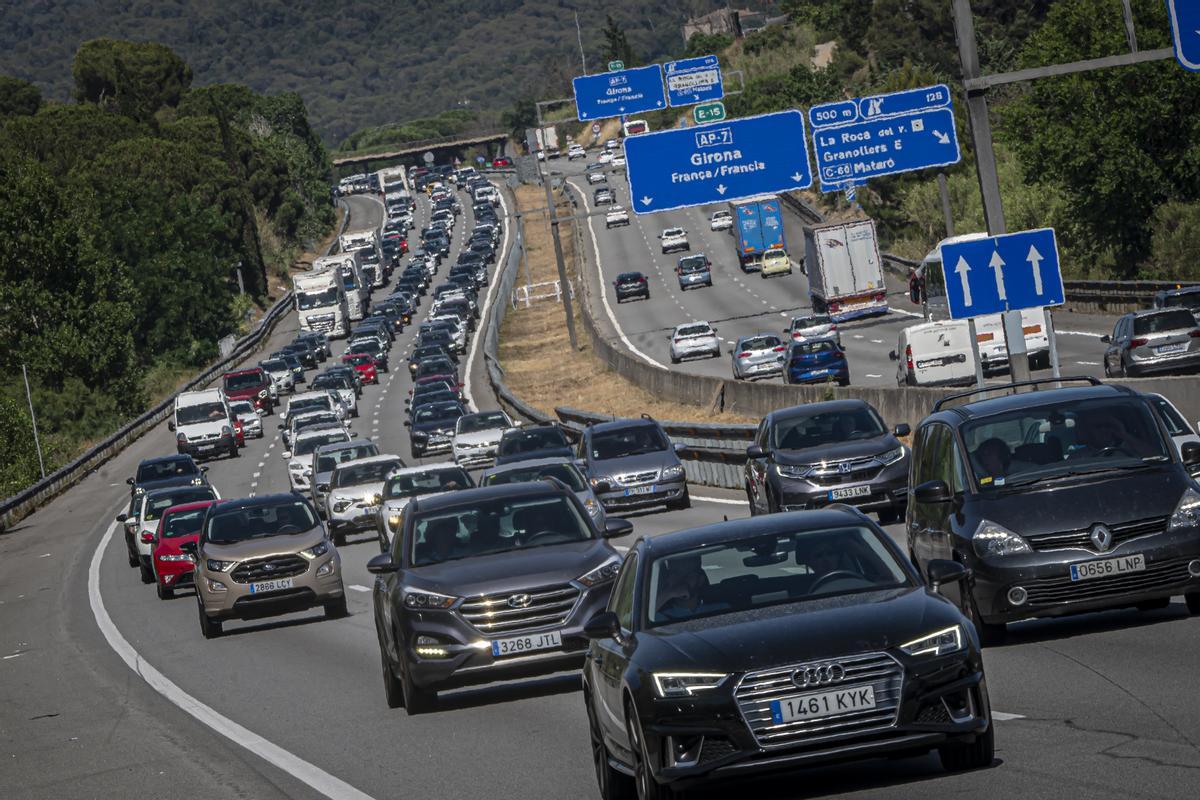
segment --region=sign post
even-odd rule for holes
[[[1171,21],[1172,35],[1176,57],[1181,66],[1190,71],[1200,71],[1200,5],[1193,0],[1166,0]]]
[[[662,109],[667,106],[662,69],[660,65],[655,64],[650,66],[576,77],[573,81],[578,120],[585,121],[614,117]]]
[[[674,107],[690,105],[723,99],[724,93],[720,65],[717,57],[712,55],[666,63],[665,70],[669,104]]]

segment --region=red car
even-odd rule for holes
[[[243,423],[234,415],[231,419],[234,430],[235,439],[239,448],[245,447],[245,435]]]
[[[253,403],[255,407],[263,409],[268,416],[273,412],[274,402],[271,393],[271,378],[260,366],[242,370],[228,372],[223,375],[223,388],[229,400],[247,400]]]
[[[498,157],[492,161],[492,167],[506,167],[511,166],[512,163],[511,160],[506,157]]]
[[[377,366],[374,357],[365,353],[352,353],[342,356],[342,362],[350,365],[356,370],[363,384],[368,383],[378,384],[379,382]]]
[[[188,542],[197,542],[206,511],[215,501],[207,500],[169,507],[162,515],[153,539],[152,564],[159,599],[172,599],[176,587],[192,585],[194,566],[191,556],[182,550],[181,546]]]

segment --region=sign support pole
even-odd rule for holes
[[[1046,307],[1045,312],[1049,350],[1050,365],[1053,377],[1057,379],[1061,377],[1061,371],[1057,347],[1056,334],[1052,312]]]
[[[969,329],[972,351],[975,363],[975,384],[977,388],[982,388],[984,384],[984,378],[981,358],[980,354],[976,328],[976,322],[974,317],[968,318]]]

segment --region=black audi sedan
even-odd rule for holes
[[[604,529],[597,528],[576,496],[561,482],[550,480],[464,490],[412,499],[404,508],[389,550],[368,561],[368,570],[377,576],[372,594],[387,704],[416,714],[433,708],[440,688],[512,679],[578,667],[587,645],[583,630],[586,621],[604,609],[621,560],[606,538],[631,533],[633,525],[625,520],[609,519]]]
[[[640,540],[625,558],[606,609],[589,620],[584,632],[591,640],[583,672],[583,689],[601,797],[669,798],[697,783],[832,762],[936,749],[947,770],[987,767],[994,758],[994,733],[979,643],[971,623],[936,588],[968,577],[964,566],[945,561],[930,564],[928,588],[892,541],[861,512],[840,504],[826,509],[737,520]]]
[[[1094,378],[1063,379],[1085,384],[1052,389],[1048,379],[985,389],[990,392],[1027,387],[1037,390],[975,400],[979,390],[943,398],[914,434],[912,487],[905,530],[912,559],[921,571],[937,559],[957,559],[973,572],[964,593],[949,593],[972,618],[986,646],[1003,640],[1008,623],[1028,618],[1060,616],[1123,606],[1151,610],[1168,607],[1172,596],[1184,595],[1189,612],[1200,615],[1200,490],[1188,471],[1200,465],[1200,444],[1186,443],[1176,450],[1151,397],[1127,387],[1103,384]]]

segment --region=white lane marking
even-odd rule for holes
[[[923,319],[923,315],[919,313],[907,311],[908,310],[893,307],[889,307],[889,313],[895,313],[914,318]]]
[[[1024,719],[1024,715],[992,710],[991,714],[992,718],[999,721],[1007,721],[1011,720]]]
[[[499,281],[494,271],[485,300],[485,309],[483,318],[472,341],[465,368],[465,372],[463,380],[463,395],[469,406],[478,410],[473,398],[471,387],[471,376],[480,341],[484,338],[478,332],[486,330],[486,325],[491,313],[493,296]],[[509,211],[502,192],[497,190],[506,221],[501,246],[501,260],[507,258],[511,225],[507,221],[509,217]]]
[[[256,467],[260,469],[264,467],[266,462],[265,461],[263,462],[259,462]]]
[[[52,556],[52,553],[44,553],[39,556],[39,558],[47,558]]]
[[[866,374],[865,377],[870,378],[880,378],[883,376],[879,374]]]
[[[1085,331],[1063,330],[1055,328],[1055,333],[1058,335],[1066,335],[1085,336],[1098,338],[1106,334]]]
[[[354,591],[361,592],[371,592],[370,588],[362,585],[353,584],[346,587]]]
[[[25,653],[21,652],[18,652],[9,655],[3,656],[2,660],[10,660],[19,657]]]
[[[1079,365],[1092,366],[1101,366],[1101,362],[1081,361],[1074,362]]]
[[[698,501],[729,505],[747,505],[747,500],[739,500],[706,496],[691,495],[691,499]]]
[[[261,472],[257,472],[253,473],[252,477],[256,479],[261,477]]]
[[[854,339],[858,339],[860,340],[865,338],[863,335],[859,334],[854,334],[852,335]]]
[[[337,800],[373,800],[370,796],[219,713],[186,692],[147,662],[119,631],[107,611],[99,587],[100,562],[118,524],[113,521],[93,553],[88,572],[88,597],[97,625],[109,645],[131,670],[142,678],[158,693],[201,723],[327,797]]]
[[[870,342],[874,344],[882,344],[884,340],[876,339],[871,339]]]

